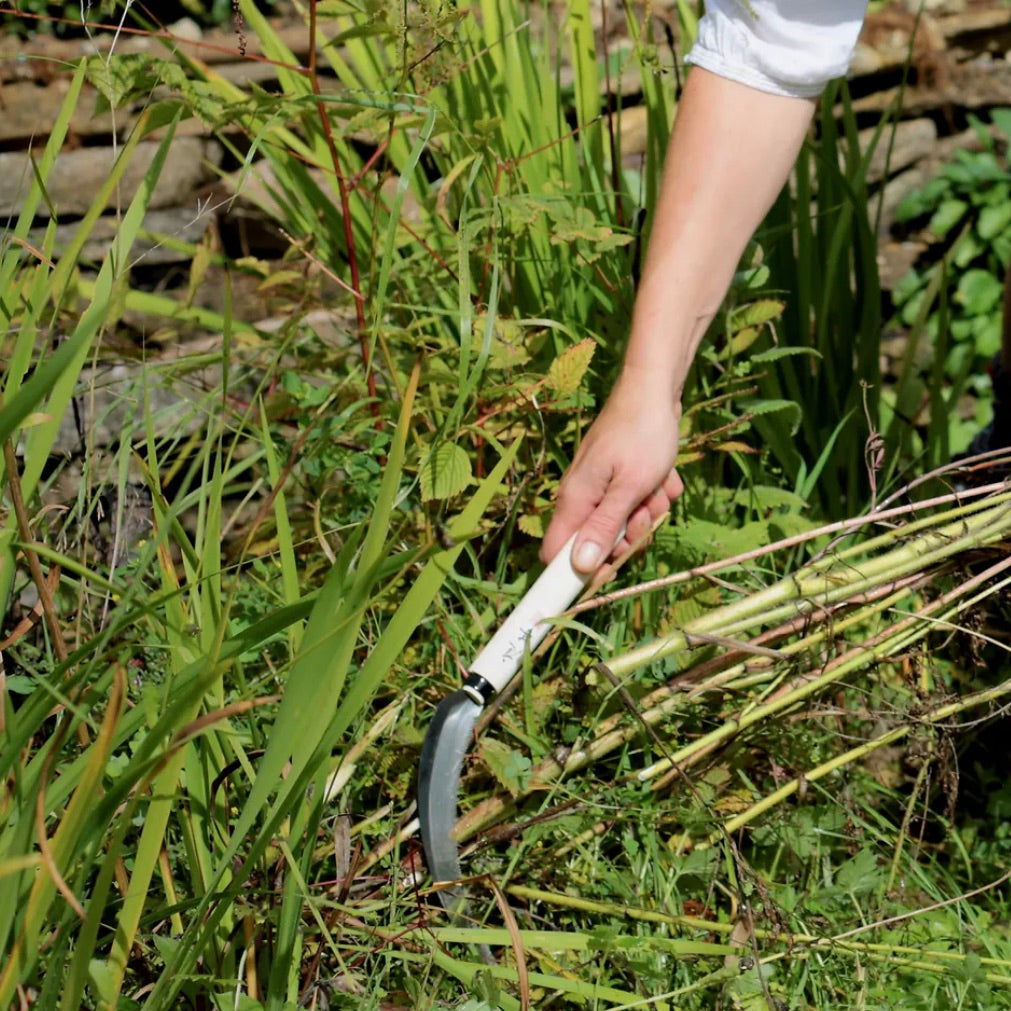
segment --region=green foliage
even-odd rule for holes
[[[821,100],[816,137],[809,140],[795,171],[795,192],[783,192],[759,233],[772,282],[790,292],[776,330],[776,344],[807,350],[808,356],[769,356],[758,380],[763,395],[776,401],[792,401],[800,410],[756,419],[756,426],[794,490],[816,503],[821,513],[838,517],[849,514],[867,499],[871,481],[864,460],[864,444],[878,423],[877,401],[881,394],[880,355],[881,316],[876,241],[869,215],[871,203],[865,171],[876,146],[887,143],[887,121],[883,119],[872,146],[862,151],[845,82],[831,86]],[[768,338],[751,352],[773,351]],[[838,121],[835,114],[837,103],[843,111]]]
[[[908,368],[894,394],[894,412],[916,414],[915,404],[929,398],[931,407],[928,436],[913,446],[931,465],[941,462],[946,454],[964,451],[985,417],[991,394],[985,379],[986,366],[1002,344],[1002,279],[1011,259],[1011,176],[1006,162],[1011,130],[1011,109],[994,109],[989,124],[971,116],[979,147],[975,150],[959,150],[923,188],[908,195],[897,210],[897,219],[909,226],[923,225],[932,244],[929,257],[904,277],[895,290],[895,325],[910,331],[912,348],[931,349],[921,369]],[[956,407],[967,391],[975,394],[980,404],[975,416],[964,421]]]
[[[638,213],[655,191],[674,98],[661,50],[629,13],[630,55],[650,101],[651,133],[642,169],[628,169],[601,116],[600,72],[587,4],[572,3],[551,39],[538,36],[519,7],[320,3],[321,55],[340,83],[317,92],[260,9],[244,0],[241,13],[279,69],[279,92],[243,91],[177,52],[79,67],[21,215],[0,247],[4,365],[0,441],[22,457],[2,470],[5,505],[17,484],[29,504],[28,534],[12,510],[0,530],[3,647],[0,860],[0,1000],[50,1007],[522,1007],[838,1007],[1006,1006],[1011,954],[998,890],[957,898],[1004,871],[1006,797],[990,782],[987,802],[954,824],[933,782],[949,783],[960,720],[1005,703],[1008,686],[979,683],[992,658],[963,660],[948,644],[952,624],[978,627],[987,597],[1007,591],[1002,573],[967,589],[963,568],[1002,564],[1007,505],[964,503],[874,532],[816,529],[824,515],[861,503],[854,407],[875,321],[861,173],[849,127],[837,138],[826,106],[817,152],[819,217],[806,225],[810,178],[749,252],[685,413],[682,465],[689,492],[638,570],[659,577],[790,536],[788,545],[573,618],[481,741],[465,773],[471,919],[450,925],[438,914],[417,863],[409,811],[422,728],[491,626],[529,584],[538,533],[570,450],[613,373],[631,300]],[[240,169],[232,180],[291,243],[274,264],[191,249],[195,271],[222,268],[223,309],[192,306],[192,286],[147,293],[127,271],[159,164],[122,215],[118,239],[96,278],[78,274],[77,255],[117,188],[137,142],[187,116],[218,132]],[[84,366],[124,336],[128,308],[216,335],[200,353],[154,362],[115,392],[131,407],[109,459],[87,448],[80,491],[63,512],[42,505],[57,493],[51,453],[58,422],[90,388]],[[87,74],[113,108],[148,108],[61,261],[27,237]],[[149,528],[118,558],[89,533],[122,512],[133,485],[149,500]],[[285,324],[271,333],[237,318],[230,287],[241,275],[276,297]],[[205,385],[184,425],[160,426],[152,391],[163,376]],[[846,326],[860,331],[855,351],[835,346]],[[48,605],[29,557],[56,586]],[[479,962],[472,945],[494,945],[498,965]],[[678,3],[679,23],[691,33],[695,5]],[[969,279],[965,299],[987,299],[985,283]],[[562,49],[576,79],[559,85]],[[794,250],[775,222],[799,228]]]

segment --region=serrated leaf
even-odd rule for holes
[[[755,354],[752,358],[753,363],[763,363],[774,362],[784,357],[800,355],[809,355],[821,359],[821,354],[816,349],[796,346],[777,346]]]
[[[769,485],[753,485],[746,488],[738,489],[733,492],[732,500],[737,505],[753,509],[758,512],[786,507],[792,509],[802,510],[808,508],[808,503],[799,495],[789,490]]]
[[[432,450],[423,464],[419,475],[423,501],[446,499],[460,492],[469,485],[472,477],[471,463],[468,454],[459,446],[453,443],[442,443]]]
[[[801,421],[801,410],[795,402],[783,399],[755,399],[741,403],[742,410],[752,417],[766,415],[774,413],[782,413],[787,415],[791,430],[795,432]]]
[[[528,194],[519,194],[514,196],[501,199],[497,205],[505,217],[507,230],[515,232],[519,232],[531,226],[545,215],[550,212],[550,202],[538,197]],[[500,121],[496,119],[495,123],[496,127]]]
[[[836,872],[835,885],[841,890],[849,894],[864,894],[875,889],[881,881],[882,873],[876,858],[870,850],[861,850],[854,857],[842,864]]]
[[[594,340],[587,338],[566,349],[551,363],[546,378],[547,386],[560,396],[570,396],[576,393],[589,366],[596,348]]]
[[[99,112],[106,112],[110,108],[117,108],[140,92],[149,92],[162,82],[162,76],[156,72],[160,61],[153,60],[146,54],[118,54],[116,60],[107,60],[99,56],[89,57],[86,61],[88,82],[94,86],[102,100],[97,103]]]
[[[531,762],[529,758],[500,741],[489,738],[481,741],[479,749],[482,758],[496,780],[514,797],[519,796],[526,787],[531,772]]]
[[[702,586],[693,592],[680,595],[669,608],[667,616],[661,624],[661,630],[680,629],[714,607],[719,606],[720,600],[720,594],[718,588],[711,586]]]
[[[736,527],[704,520],[696,519],[676,529],[680,548],[688,553],[690,557],[707,560],[730,557],[767,544],[769,523],[762,521],[755,521]]]

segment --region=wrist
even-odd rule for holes
[[[687,370],[683,371],[658,367],[655,363],[630,361],[626,359],[612,391],[612,397],[625,402],[647,407],[652,410],[664,411],[668,410],[680,412],[680,406]]]

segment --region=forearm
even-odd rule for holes
[[[768,94],[718,76],[696,66],[689,74],[669,147],[644,268],[636,300],[623,373],[624,379],[665,389],[679,399],[685,378],[703,335],[722,302],[745,245],[762,220],[787,178],[810,122],[814,105],[811,100]]]

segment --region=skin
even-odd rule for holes
[[[745,247],[786,181],[811,121],[814,101],[768,94],[694,67],[687,78],[665,162],[664,173],[622,370],[608,400],[581,443],[559,489],[554,513],[542,545],[541,558],[548,562],[576,530],[573,564],[583,572],[593,572],[610,557],[621,557],[661,518],[684,489],[675,469],[683,387],[698,346],[723,299]],[[625,537],[615,543],[624,524]]]

